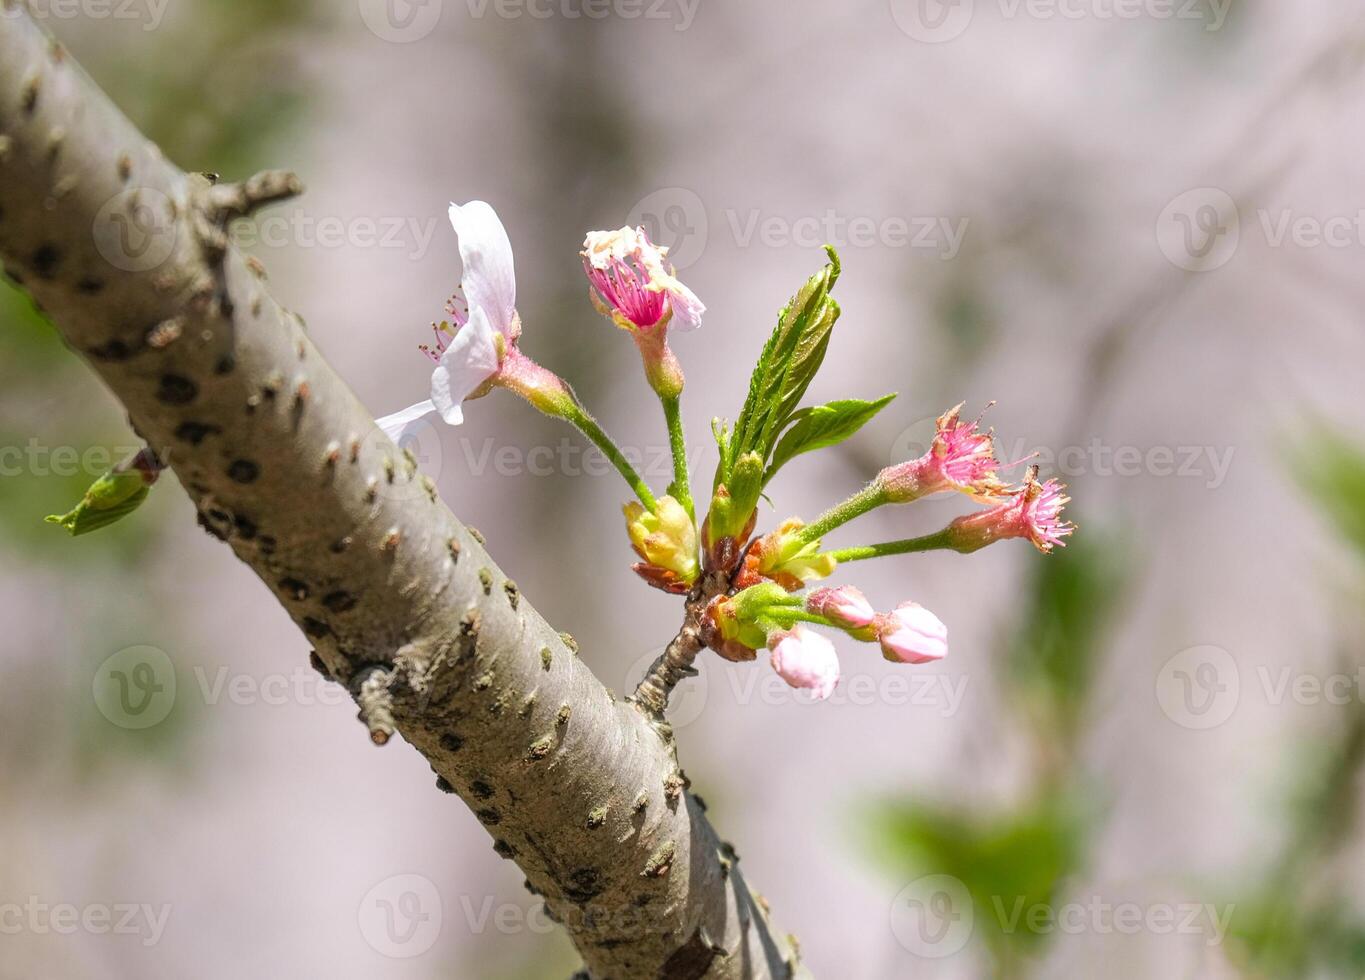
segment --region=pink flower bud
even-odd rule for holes
[[[811,690],[816,700],[824,700],[832,694],[839,680],[839,662],[833,643],[798,622],[791,631],[774,631],[768,638],[772,667],[787,684],[794,688]]]
[[[947,653],[947,629],[935,614],[917,603],[905,602],[888,616],[878,617],[877,634],[885,659],[912,664],[921,664],[943,659]]]
[[[807,597],[806,608],[809,612],[829,618],[837,625],[849,629],[859,629],[872,623],[875,617],[875,611],[863,593],[854,586],[844,586],[837,588],[825,588],[814,591]]]

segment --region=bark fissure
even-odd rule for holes
[[[0,260],[125,406],[134,429],[175,473],[198,510],[200,523],[260,576],[314,646],[313,666],[352,691],[371,739],[381,744],[397,733],[429,759],[439,787],[459,794],[488,829],[496,852],[519,863],[530,888],[566,927],[593,978],[673,977],[754,978],[794,975],[793,947],[768,922],[686,784],[666,725],[608,691],[490,558],[479,535],[457,521],[417,469],[373,424],[372,416],[318,354],[300,317],[278,304],[263,284],[264,270],[228,243],[226,222],[300,190],[293,176],[275,171],[238,185],[181,172],[160,154],[13,1],[2,0],[8,15],[0,19]],[[695,640],[689,632],[674,661],[689,667]]]

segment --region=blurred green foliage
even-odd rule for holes
[[[1130,580],[1130,562],[1126,544],[1118,535],[1106,535],[1099,529],[1087,529],[1086,533],[1071,537],[1066,548],[1036,563],[1027,580],[1028,600],[1019,623],[1009,631],[1005,657],[1007,693],[1029,720],[1030,727],[1054,746],[1073,747],[1078,743],[1095,676]]]
[[[1017,710],[1013,722],[1023,729],[1034,749],[1026,796],[1012,806],[916,800],[887,802],[874,809],[872,817],[878,856],[908,881],[924,875],[949,875],[960,881],[971,896],[976,933],[990,953],[996,977],[1023,977],[1055,931],[1030,929],[1027,914],[1015,920],[1018,909],[1052,908],[1067,879],[1085,868],[1089,843],[1103,816],[1103,787],[1094,787],[1076,758],[1093,687],[1130,575],[1129,553],[1119,536],[1093,532],[1073,538],[1069,547],[1035,563],[1025,586],[1027,597],[1016,621],[1010,625],[1004,653],[1003,698]]]
[[[1031,929],[1026,915],[1014,920],[1014,910],[1053,905],[1064,880],[1081,864],[1091,819],[1077,797],[1058,795],[1033,801],[1016,810],[991,813],[968,804],[888,803],[874,813],[874,826],[885,847],[880,853],[912,878],[922,875],[949,875],[961,882],[972,899],[977,934],[987,944],[1001,976],[1011,972],[1008,967],[1046,941],[1046,933]]]
[[[1343,862],[1359,824],[1360,774],[1365,761],[1365,706],[1358,698],[1342,708],[1336,730],[1313,744],[1294,747],[1295,780],[1286,813],[1287,841],[1239,898],[1229,938],[1233,957],[1247,976],[1293,980],[1309,976],[1358,977],[1365,975],[1365,919],[1342,888],[1352,877],[1342,874]],[[1319,438],[1296,457],[1293,471],[1311,500],[1365,569],[1365,448],[1325,425],[1318,425]],[[1346,638],[1339,670],[1349,676],[1360,668],[1359,655],[1350,653],[1365,635],[1365,619],[1355,607],[1342,625]]]
[[[1318,425],[1321,434],[1309,448],[1297,456],[1294,472],[1321,512],[1328,518],[1361,560],[1365,562],[1365,450],[1326,426]]]

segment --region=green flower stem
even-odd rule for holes
[[[948,528],[944,530],[920,537],[866,546],[854,547],[828,552],[840,563],[856,561],[879,557],[944,549],[956,550],[950,539]]]
[[[834,628],[839,628],[826,617],[809,612],[799,607],[779,607],[769,609],[760,620],[770,622],[782,628],[789,628],[797,622],[804,622]]]
[[[687,447],[680,410],[680,396],[660,396],[668,427],[673,464],[674,480],[674,490],[677,499],[695,523],[695,509],[690,490],[688,468]]]
[[[634,491],[641,502],[650,513],[657,512],[657,501],[648,486],[619,448],[601,427],[589,412],[579,404],[575,404],[561,416],[573,424],[595,445],[603,452]]]
[[[879,482],[874,482],[840,504],[827,511],[800,532],[799,538],[804,544],[818,540],[831,531],[888,502],[885,490]]]

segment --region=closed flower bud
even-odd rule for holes
[[[854,586],[844,586],[837,588],[825,588],[814,591],[807,597],[806,611],[829,618],[834,624],[847,629],[859,629],[872,623],[875,617],[875,611],[863,593]]]
[[[750,550],[740,584],[745,585],[765,579],[776,582],[790,591],[799,591],[810,582],[829,577],[837,567],[838,562],[832,555],[821,553],[821,540],[806,542],[801,539],[800,532],[805,526],[799,519],[793,518],[783,522],[775,531],[756,542]]]
[[[828,639],[798,623],[790,630],[776,630],[768,636],[772,668],[790,687],[810,690],[816,700],[824,700],[832,694],[838,682],[840,674],[839,662],[834,646]]]
[[[644,561],[634,569],[651,584],[669,591],[686,592],[699,575],[697,534],[692,519],[680,503],[671,496],[662,496],[657,503],[657,511],[651,514],[640,503],[633,501],[625,505],[624,512],[627,520],[629,537],[633,548]]]
[[[946,626],[929,610],[914,602],[905,602],[889,615],[878,617],[876,631],[885,659],[894,662],[921,664],[943,659],[948,651]]]

